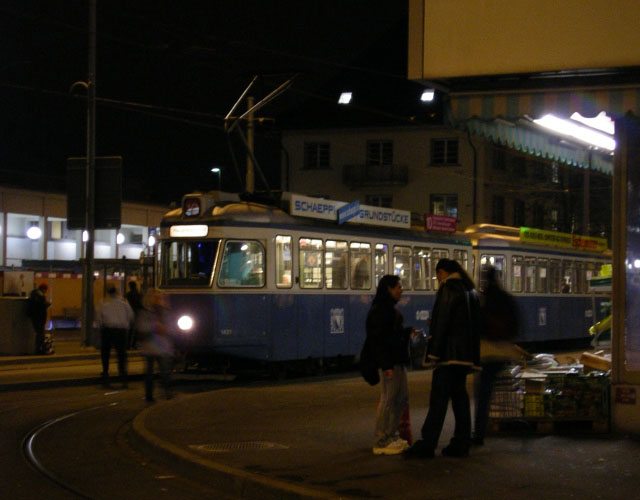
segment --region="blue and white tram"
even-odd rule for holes
[[[405,292],[399,305],[407,325],[424,330],[432,306],[436,288],[435,263],[442,257],[454,258],[470,269],[472,247],[465,235],[433,236],[423,231],[329,221],[291,215],[284,201],[278,206],[242,201],[235,195],[214,192],[184,196],[181,207],[168,213],[161,223],[159,251],[159,287],[168,295],[172,313],[179,332],[181,348],[190,355],[227,362],[249,360],[276,364],[303,360],[318,364],[328,360],[352,360],[362,347],[365,334],[365,321],[378,281],[384,274],[395,273],[401,277]],[[319,205],[321,211],[331,207]]]
[[[606,239],[596,238],[524,228],[479,224],[468,227],[465,232],[472,240],[476,280],[482,289],[482,270],[484,266],[494,265],[505,288],[512,293],[519,305],[522,326],[518,342],[545,342],[589,338],[588,328],[601,319],[602,303],[610,300],[609,296],[589,290],[589,280],[598,275],[602,266],[611,263],[611,253],[606,248]],[[592,250],[579,249],[579,247],[592,247]],[[530,241],[540,241],[539,245]]]

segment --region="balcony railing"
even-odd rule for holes
[[[357,188],[379,186],[387,186],[391,185],[398,186],[405,186],[408,182],[408,166],[404,165],[345,165],[343,168],[343,183],[350,188]]]

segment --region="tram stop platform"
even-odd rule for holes
[[[147,407],[134,419],[132,437],[149,454],[162,454],[187,466],[191,474],[198,472],[214,490],[234,498],[253,499],[354,498],[413,499],[524,499],[537,498],[560,499],[619,499],[636,498],[640,482],[637,466],[640,459],[640,441],[632,437],[597,433],[579,428],[552,434],[539,434],[533,429],[520,428],[510,433],[493,433],[486,438],[484,446],[473,447],[468,458],[443,458],[438,449],[433,459],[406,459],[401,456],[373,456],[372,449],[375,411],[379,388],[369,386],[359,377],[337,377],[333,379],[293,381],[285,385],[262,384],[179,397]],[[431,375],[430,371],[414,371],[409,374],[412,431],[415,439],[426,414]],[[453,432],[454,420],[450,409],[439,445],[445,446]]]
[[[53,337],[54,353],[45,355],[26,354],[18,355],[10,355],[0,354],[0,390],[15,390],[80,385],[100,384],[102,380],[100,376],[102,369],[99,349],[93,346],[86,346],[82,344],[80,329],[54,330]],[[143,359],[137,350],[129,350],[128,355],[128,365],[129,379],[134,380],[141,379],[143,375]],[[110,363],[113,376],[117,374],[116,356],[113,350]]]

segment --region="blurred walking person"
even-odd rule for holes
[[[478,445],[483,445],[489,418],[491,396],[498,376],[511,360],[519,359],[526,352],[513,344],[512,340],[519,334],[519,316],[516,302],[512,296],[501,287],[496,275],[496,270],[492,265],[484,269],[484,288],[480,297],[481,303],[482,331],[481,336],[481,361],[482,371],[476,376],[474,432],[471,443]]]
[[[119,296],[115,287],[110,285],[106,297],[102,303],[97,314],[96,321],[100,329],[101,339],[102,381],[105,386],[109,386],[109,370],[110,354],[112,346],[116,349],[119,375],[123,388],[128,388],[127,375],[127,355],[126,350],[129,329],[133,326],[135,317],[133,310],[127,301]]]
[[[398,437],[398,426],[408,401],[408,388],[406,367],[409,363],[408,343],[412,333],[412,328],[403,326],[403,316],[395,307],[401,297],[403,290],[399,277],[395,275],[386,275],[381,278],[366,321],[367,338],[371,343],[372,355],[381,371],[381,394],[377,414],[375,429],[375,442],[372,452],[377,455],[390,455],[402,453],[408,446],[407,441]]]
[[[128,285],[130,290],[125,294],[125,298],[133,310],[136,317],[137,318],[139,311],[141,311],[143,307],[143,295],[138,290],[137,285],[134,281],[130,281]],[[127,348],[133,349],[137,347],[137,334],[135,325],[129,332],[127,343]]]
[[[165,392],[165,397],[171,400],[172,394],[170,380],[175,346],[170,331],[167,326],[167,314],[169,310],[166,296],[152,289],[146,293],[143,301],[144,307],[138,312],[137,327],[139,338],[139,350],[145,358],[145,399],[149,402],[153,402],[154,364],[158,365],[161,383]]]
[[[422,438],[406,451],[406,457],[427,458],[434,457],[448,408],[451,399],[455,420],[455,431],[449,445],[441,451],[444,456],[464,457],[468,455],[471,437],[471,418],[469,397],[466,388],[466,378],[472,369],[479,368],[480,332],[480,312],[479,301],[473,281],[457,261],[442,258],[436,265],[436,274],[439,284],[431,318],[426,355],[426,362],[434,367],[428,413],[421,430]]]

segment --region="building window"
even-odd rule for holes
[[[366,195],[366,205],[382,207],[391,208],[392,206],[392,199],[393,199],[392,195]]]
[[[504,150],[494,149],[494,156],[493,167],[495,170],[506,171],[506,154]]]
[[[527,177],[526,158],[519,156],[515,156],[512,160],[512,172],[513,176],[517,179],[524,179]]]
[[[558,209],[552,209],[550,213],[551,223],[551,229],[556,231],[559,229],[558,220]]]
[[[556,162],[552,162],[552,182],[554,183],[558,183],[560,182],[559,175],[559,168]]]
[[[544,209],[541,203],[536,203],[533,207],[533,227],[541,229],[545,228],[544,227]]]
[[[526,226],[525,215],[525,205],[524,201],[515,199],[514,202],[514,208],[513,225],[516,227]]]
[[[457,219],[458,211],[458,194],[430,194],[430,213],[436,215],[444,215],[454,217]]]
[[[330,143],[322,143],[310,142],[304,144],[304,169],[313,170],[330,169]]]
[[[367,154],[366,161],[367,165],[393,165],[393,142],[386,140],[377,140],[375,141],[367,141]]]
[[[504,216],[504,210],[505,200],[503,196],[494,195],[492,199],[492,223],[504,225],[505,221]]]
[[[446,165],[459,165],[458,150],[458,139],[431,139],[431,165],[439,166]]]

